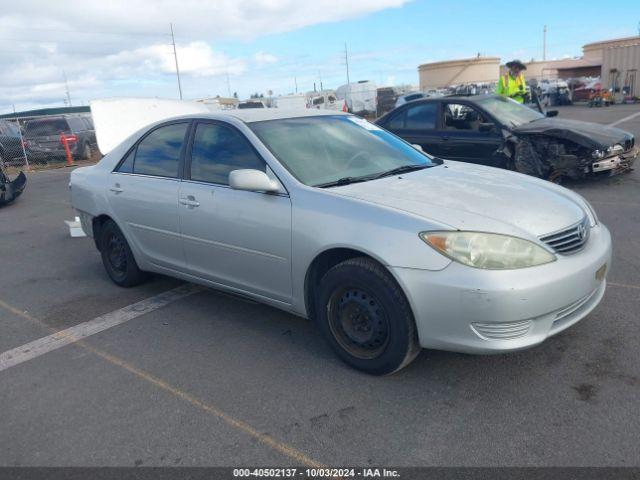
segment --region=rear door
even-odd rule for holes
[[[266,193],[235,190],[229,187],[228,178],[230,171],[238,169],[255,169],[263,171],[275,178],[264,161],[243,134],[234,127],[223,122],[201,121],[195,125],[185,170],[185,178],[181,184],[178,207],[182,230],[187,267],[192,274],[225,285],[287,303],[291,303],[291,203],[287,193]]]
[[[497,167],[504,167],[504,156],[496,153],[502,145],[503,141],[499,128],[494,125],[490,131],[481,131],[481,124],[493,123],[476,108],[466,103],[451,101],[443,102],[441,113],[440,129],[439,133],[442,139],[442,158]]]
[[[180,233],[178,213],[179,174],[185,149],[185,140],[189,123],[184,121],[164,124],[152,130],[140,140],[122,161],[111,175],[107,190],[109,201],[116,215],[116,221],[129,241],[133,243],[149,262],[159,266],[172,269],[183,270],[185,264]]]
[[[388,119],[383,126],[388,130],[394,133],[410,143],[420,145],[424,151],[432,155],[437,156],[441,156],[441,146],[442,140],[437,130],[437,122],[439,113],[439,102],[430,101],[428,102],[421,102],[407,105]]]

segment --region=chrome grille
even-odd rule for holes
[[[590,230],[589,220],[586,216],[582,221],[566,229],[540,237],[540,240],[549,246],[556,252],[562,254],[570,254],[581,250],[588,241]]]

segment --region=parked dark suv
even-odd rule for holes
[[[25,143],[33,156],[50,157],[65,157],[66,153],[62,139],[63,133],[67,141],[71,152],[74,159],[90,159],[97,146],[95,132],[92,120],[89,116],[77,115],[62,115],[35,119],[27,121],[24,127],[24,135]]]
[[[4,120],[0,120],[0,161],[5,163],[6,165],[10,165],[19,160],[20,166],[24,161],[24,153],[19,128],[15,123]]]

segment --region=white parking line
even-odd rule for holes
[[[186,284],[133,304],[39,339],[0,354],[0,371],[4,370],[75,342],[158,309],[176,301],[203,290],[202,287],[191,284]]]
[[[640,112],[638,112],[618,120],[612,123],[608,124],[608,126],[612,127],[628,121],[639,116],[640,116]]]

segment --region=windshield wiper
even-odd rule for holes
[[[430,165],[423,164],[421,165],[406,165],[402,166],[383,172],[372,177],[375,179],[398,174],[429,168]]]
[[[371,176],[365,176],[361,177],[344,177],[334,181],[313,185],[318,188],[326,188],[330,187],[346,185],[354,183],[363,182],[371,179]]]
[[[422,165],[405,165],[383,172],[377,174],[355,177],[344,177],[337,180],[315,185],[314,186],[319,188],[323,188],[346,185],[354,183],[364,182],[385,177],[417,170],[419,170],[430,167],[432,165],[424,164]]]

